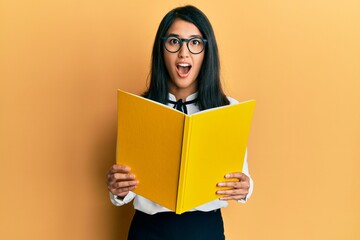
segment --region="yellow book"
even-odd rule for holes
[[[219,189],[215,184],[225,181],[224,176],[228,173],[242,171],[243,164],[255,102],[252,100],[235,104],[211,109],[188,115],[162,104],[123,91],[118,89],[118,126],[117,149],[117,163],[130,166],[139,183],[134,192],[179,214],[221,197],[215,193]]]

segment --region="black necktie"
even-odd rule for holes
[[[179,99],[177,102],[169,100],[168,99],[169,103],[175,104],[173,108],[185,113],[186,115],[187,113],[187,109],[186,105],[194,103],[198,100],[196,99],[184,102],[183,103],[182,99]]]

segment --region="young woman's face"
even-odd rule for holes
[[[169,85],[169,92],[177,96],[187,96],[197,91],[197,78],[204,58],[205,50],[198,54],[194,54],[190,52],[186,45],[187,43],[184,41],[182,46],[178,52],[172,53],[164,49],[164,56],[165,64],[169,74],[170,78],[168,83]],[[180,19],[176,19],[168,30],[166,36],[172,35],[176,36],[180,38],[189,39],[195,37],[202,37],[202,36],[198,28],[193,24],[186,21]]]

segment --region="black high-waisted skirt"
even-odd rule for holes
[[[195,211],[193,212],[188,212],[178,215],[172,212],[163,212],[152,215],[146,214],[140,211],[136,211],[131,224],[129,232],[128,240],[225,240],[222,215],[220,209],[208,212]]]

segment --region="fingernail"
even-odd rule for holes
[[[223,183],[218,183],[218,186],[222,187],[220,186],[225,186],[225,184]]]
[[[226,174],[225,177],[226,178],[230,178],[232,176],[230,174]]]

